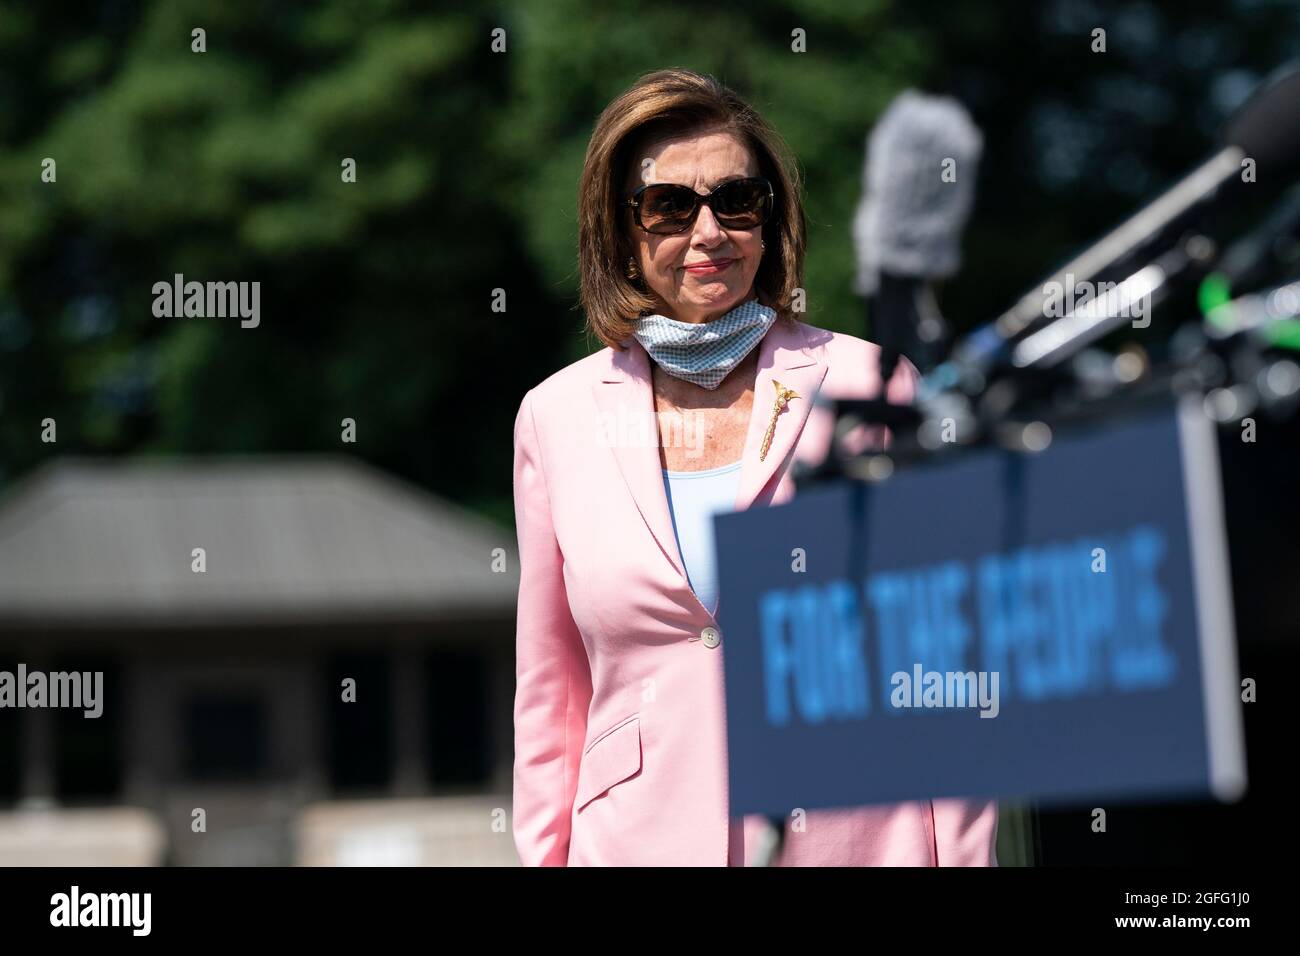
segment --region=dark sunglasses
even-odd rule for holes
[[[625,203],[632,208],[636,225],[648,233],[663,235],[678,234],[692,227],[701,205],[708,205],[720,225],[729,229],[751,229],[765,224],[774,208],[774,191],[769,181],[760,176],[723,182],[707,195],[701,195],[690,187],[678,184],[647,184],[636,189]]]

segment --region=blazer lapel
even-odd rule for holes
[[[740,511],[748,509],[774,474],[780,469],[795,447],[812,408],[827,370],[827,365],[808,348],[802,325],[792,326],[778,320],[762,340],[750,422],[742,461],[740,485],[734,510]],[[759,460],[762,442],[772,418],[777,394],[774,381],[796,393],[776,415],[774,433],[766,456]]]
[[[639,342],[629,336],[624,351],[610,350],[610,362],[591,387],[603,428],[625,482],[642,517],[666,557],[685,579],[686,573],[675,536],[663,480],[649,356]],[[742,457],[741,476],[735,510],[747,510],[794,449],[828,368],[807,346],[802,327],[777,320],[761,341],[752,410]],[[774,380],[797,394],[778,412],[772,441],[764,460],[759,460],[762,441],[772,416],[776,393]]]
[[[679,551],[668,505],[659,453],[658,423],[655,411],[649,355],[635,338],[627,338],[623,351],[611,350],[611,362],[592,387],[604,435],[611,448],[628,489],[642,517],[665,555],[685,579],[686,573]]]

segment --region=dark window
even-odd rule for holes
[[[258,693],[195,692],[185,704],[185,764],[188,777],[201,781],[227,781],[265,779],[267,773],[268,714],[265,700]]]
[[[119,795],[122,783],[122,738],[123,690],[122,671],[115,660],[95,657],[57,659],[51,670],[82,674],[84,701],[93,691],[94,672],[103,674],[99,690],[101,715],[92,719],[85,716],[85,708],[62,708],[56,712],[55,748],[56,788],[59,799],[71,802],[97,802]],[[90,675],[91,686],[85,687],[86,675]]]
[[[489,699],[489,670],[484,654],[471,650],[440,650],[431,655],[428,666],[428,707],[431,775],[434,787],[453,787],[483,784],[489,780],[492,753]]]
[[[55,798],[69,803],[100,802],[117,797],[120,793],[122,781],[121,717],[122,711],[120,668],[115,660],[105,657],[71,655],[44,661],[39,666],[25,660],[29,672],[39,671],[48,677],[59,672],[84,674],[101,672],[103,677],[99,687],[102,714],[95,719],[83,715],[89,707],[51,707],[44,715],[50,722]],[[25,757],[23,740],[24,724],[30,717],[27,709],[0,709],[0,803],[14,803],[20,796]],[[6,657],[0,661],[0,669],[16,676],[20,658]],[[94,683],[82,689],[82,702],[87,702]],[[53,693],[53,687],[47,684],[47,693]],[[16,689],[26,695],[27,687]]]
[[[339,654],[331,658],[327,669],[327,684],[321,691],[329,702],[329,765],[331,785],[338,792],[366,793],[386,790],[391,784],[394,757],[391,689],[389,656],[382,654]],[[349,677],[356,682],[355,702],[343,702],[343,681]]]

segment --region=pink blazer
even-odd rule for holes
[[[513,835],[523,865],[742,865],[753,856],[764,825],[761,817],[729,817],[723,658],[728,642],[747,639],[721,630],[690,588],[673,530],[662,477],[648,354],[632,337],[625,352],[605,348],[551,375],[524,395],[515,421],[513,489],[520,558],[514,715]],[[787,501],[795,492],[788,472],[794,458],[814,458],[828,448],[832,424],[825,408],[810,415],[814,397],[878,395],[878,346],[849,335],[777,321],[761,342],[753,409],[743,459],[737,510]],[[788,834],[780,865],[996,865],[997,803],[946,799],[806,813],[805,830]],[[779,415],[769,453],[761,463],[758,454],[775,396],[773,378],[799,393]],[[892,401],[911,401],[916,370],[904,361],[889,383]],[[887,441],[887,434],[860,429],[858,439]]]

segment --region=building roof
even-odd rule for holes
[[[355,619],[454,620],[513,617],[518,584],[518,563],[514,532],[347,456],[221,456],[129,459],[59,458],[34,471],[0,500],[0,632],[7,624],[90,627],[209,624],[292,624]],[[192,571],[195,547],[206,552],[206,572]],[[504,549],[505,572],[493,571],[494,549]]]

